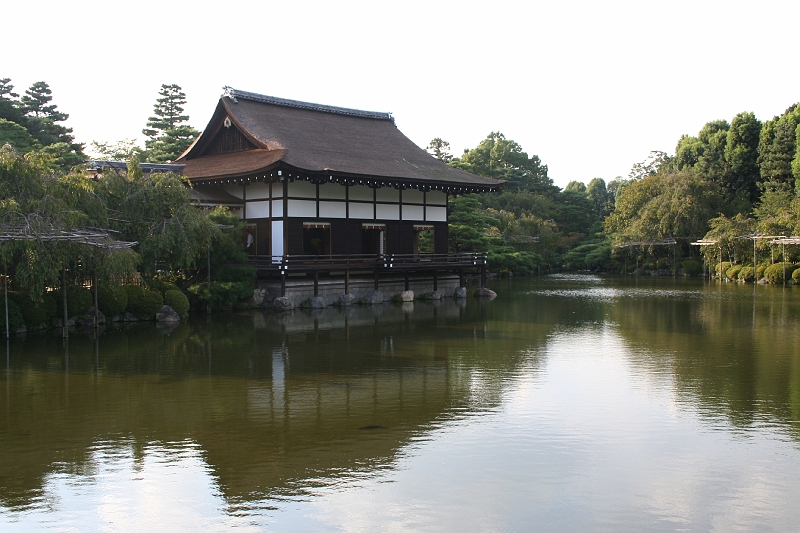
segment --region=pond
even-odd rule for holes
[[[800,287],[753,286],[688,279],[558,275],[532,279],[496,280],[491,285],[500,295],[492,301],[468,299],[294,312],[283,316],[258,312],[197,316],[173,329],[144,324],[109,327],[100,333],[74,331],[66,343],[56,332],[11,339],[0,375],[0,526],[3,531],[251,531],[799,531],[800,503]]]

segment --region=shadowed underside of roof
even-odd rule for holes
[[[472,187],[482,190],[496,190],[506,182],[475,175],[448,166],[417,146],[398,130],[390,114],[310,104],[228,89],[203,135],[178,161],[187,165],[183,173],[193,180],[204,180],[242,177],[282,166],[319,175],[342,176]],[[236,129],[259,148],[218,155],[205,155],[223,127]]]

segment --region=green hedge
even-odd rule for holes
[[[701,263],[697,261],[691,260],[682,261],[681,265],[686,276],[696,276],[701,273]]]
[[[787,277],[793,274],[794,270],[798,267],[787,261],[786,263],[778,263],[771,265],[764,270],[764,275],[770,283],[783,283],[784,267],[785,264],[785,270]]]
[[[172,307],[180,316],[185,316],[188,312],[190,306],[188,298],[179,290],[170,290],[165,293],[164,300],[165,305]]]
[[[8,300],[9,332],[12,334],[19,329],[26,326],[20,307],[17,304],[13,299],[9,298]],[[2,335],[5,335],[6,320],[5,305],[3,302],[0,306],[0,331],[2,331]]]
[[[212,281],[210,291],[207,283],[202,283],[191,286],[187,290],[191,305],[196,308],[202,308],[210,304],[212,309],[219,309],[223,307],[230,306],[242,300],[252,297],[254,285],[252,281],[234,282],[226,282]]]
[[[14,301],[17,305],[21,313],[26,326],[29,328],[34,328],[42,326],[50,326],[53,318],[57,317],[57,305],[53,293],[45,293],[34,301],[29,291],[26,290],[9,292],[9,299]]]
[[[750,282],[754,280],[755,275],[755,271],[753,267],[749,266],[745,266],[740,269],[738,273],[738,279],[743,281]]]
[[[146,287],[150,289],[158,292],[164,296],[166,295],[166,292],[174,290],[180,291],[180,288],[173,282],[167,279],[158,277],[150,280],[146,283]]]
[[[732,263],[730,262],[721,262],[716,265],[715,269],[715,273],[719,276],[723,276],[732,265]]]
[[[93,299],[92,292],[87,288],[80,286],[67,286],[67,309],[69,318],[77,317],[85,314],[93,304]],[[57,318],[63,319],[64,313],[62,291],[59,289],[52,292],[57,307],[56,314]]]
[[[755,276],[757,281],[763,279],[766,266],[764,265],[759,265],[756,269],[756,274]]]
[[[742,268],[742,265],[733,265],[728,269],[726,270],[725,275],[728,279],[734,280],[737,279],[739,272]]]
[[[121,315],[125,312],[128,302],[128,294],[124,286],[106,286],[102,285],[98,287],[98,303],[100,310],[105,316],[109,318]]]
[[[141,320],[150,320],[154,319],[156,313],[164,304],[164,300],[159,292],[149,289],[143,289],[140,291],[128,291],[129,300],[127,307],[128,311]],[[132,292],[136,294],[132,300],[129,298]]]

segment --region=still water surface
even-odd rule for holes
[[[260,313],[202,316],[169,330],[148,324],[106,329],[98,338],[76,331],[65,345],[55,333],[12,340],[0,381],[0,531],[228,531],[501,531],[800,531],[800,288],[723,284],[689,280],[552,276],[533,280],[496,281],[497,300],[390,305],[279,316]]]

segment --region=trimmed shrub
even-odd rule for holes
[[[743,281],[748,282],[754,281],[755,275],[755,271],[753,267],[749,266],[745,266],[740,269],[738,275],[738,279]]]
[[[128,294],[124,286],[98,286],[98,304],[101,312],[108,318],[121,315],[125,312],[128,302]]]
[[[22,314],[25,325],[29,328],[35,328],[44,325],[48,326],[53,318],[57,316],[57,307],[56,302],[52,293],[45,293],[40,297],[39,301],[32,301],[30,291],[14,291],[9,293],[9,299],[14,301],[17,305]]]
[[[256,272],[254,268],[246,265],[234,265],[232,266],[228,266],[220,267],[215,270],[212,269],[212,285],[215,281],[220,282],[252,282],[256,275]]]
[[[691,260],[686,260],[681,263],[685,276],[696,276],[701,273],[701,266],[700,262]]]
[[[766,268],[764,272],[764,275],[770,283],[783,283],[784,279],[783,277],[784,273],[784,264],[787,277],[790,276],[797,267],[791,263],[787,262],[785,263],[776,263]]]
[[[724,276],[728,269],[731,268],[732,264],[731,262],[721,262],[716,265],[715,269],[715,273],[720,277]]]
[[[67,286],[67,309],[69,318],[73,318],[79,316],[84,315],[93,304],[93,299],[92,292],[87,288],[80,286]],[[56,318],[63,318],[64,309],[63,308],[63,298],[61,288],[52,292],[57,307],[56,314]]]
[[[755,279],[758,281],[759,280],[763,279],[764,275],[764,270],[765,272],[766,266],[764,265],[759,265],[756,269]]]
[[[185,316],[188,312],[190,304],[188,298],[180,290],[168,290],[165,294],[164,299],[164,303],[173,309],[181,316]]]
[[[742,268],[742,265],[733,265],[728,269],[726,270],[725,275],[728,279],[734,280],[737,279],[739,272]]]
[[[13,333],[21,328],[26,327],[26,322],[25,322],[20,308],[14,300],[9,297],[8,302],[9,332]],[[4,336],[5,334],[5,322],[6,319],[5,306],[4,302],[0,307],[0,330]],[[10,291],[8,296],[11,296]]]
[[[156,291],[148,289],[143,289],[138,297],[136,297],[132,300],[129,299],[127,307],[128,311],[138,318],[144,320],[150,320],[154,319],[156,313],[164,304],[164,300],[160,293]]]
[[[126,311],[131,312],[131,303],[143,297],[144,291],[144,287],[137,285],[122,285],[127,295]]]
[[[146,283],[147,288],[158,292],[163,295],[166,295],[166,292],[174,290],[180,291],[180,288],[173,282],[168,279],[161,277],[157,277],[152,279]]]
[[[223,307],[231,306],[239,301],[252,297],[254,288],[252,280],[251,281],[235,282],[226,282],[212,281],[210,291],[207,283],[201,283],[191,286],[187,290],[192,306],[196,308],[202,308],[210,303],[212,309],[219,309]]]
[[[800,266],[793,271],[792,275],[792,279],[794,284],[800,284]]]

